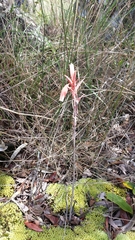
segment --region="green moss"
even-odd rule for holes
[[[36,240],[43,240],[41,239],[50,240],[85,240],[107,240],[108,238],[105,232],[98,230],[95,232],[94,233],[91,228],[91,231],[93,232],[89,233],[85,232],[81,226],[79,226],[75,228],[75,231],[70,229],[64,229],[59,227],[55,228],[53,227],[49,229],[45,229],[43,233],[37,233],[33,231],[33,233],[30,229],[27,233],[27,238],[25,239]]]
[[[0,239],[7,240],[43,240],[41,239],[50,240],[63,240],[61,239],[68,240],[82,240],[80,239],[87,240],[106,240],[106,235],[102,230],[104,219],[102,215],[102,209],[96,209],[87,215],[86,221],[82,222],[82,226],[76,226],[74,230],[68,229],[69,228],[64,229],[59,227],[50,227],[50,230],[43,226],[43,232],[39,233],[29,229],[25,228],[23,221],[22,213],[19,210],[17,206],[13,203],[9,203],[0,208],[0,224],[1,228],[0,233]],[[96,237],[98,234],[98,238]]]
[[[85,191],[90,193],[90,195],[94,196],[92,197],[96,197],[99,193],[104,192],[110,192],[110,191],[122,196],[125,196],[125,190],[123,189],[121,189],[115,186],[111,183],[104,180],[100,179],[97,180],[88,178],[89,179],[81,179],[79,180],[79,184],[82,183],[84,187],[85,185]]]
[[[22,214],[18,207],[13,203],[8,203],[4,205],[1,202],[0,207],[0,221],[1,231],[0,231],[2,236],[7,239],[13,240],[17,240],[17,239],[21,240],[25,240],[24,236],[25,226],[24,226]],[[18,239],[17,237],[18,235]]]
[[[116,240],[134,240],[135,238],[135,233],[133,238],[129,238],[127,234],[122,234],[122,233],[118,235],[117,236],[115,239]]]
[[[66,200],[67,200],[69,196],[68,196],[69,194],[68,187],[64,185],[60,184],[50,184],[47,188],[47,193],[51,195],[51,199],[50,200],[51,202],[54,201],[53,207],[54,205],[54,210],[55,212],[59,212],[59,211],[64,209],[65,211],[66,207]]]
[[[13,195],[14,191],[14,183],[15,185],[14,179],[10,176],[3,174],[5,173],[0,173],[0,196],[5,197],[11,197]]]
[[[88,178],[90,179],[80,179],[77,183],[76,181],[74,192],[74,209],[77,214],[79,214],[81,210],[85,211],[88,207],[86,196],[89,192],[89,195],[93,197],[97,197],[99,193],[104,192],[108,192],[112,191],[116,193],[117,194],[124,196],[124,190],[122,190],[107,182],[102,180],[95,180]],[[59,212],[66,208],[66,207],[70,208],[70,204],[72,192],[72,187],[71,185],[67,186],[60,184],[54,183],[56,184],[50,184],[47,188],[47,193],[51,196],[50,200],[51,199],[53,207],[54,212]]]
[[[61,239],[68,240],[75,240],[75,236],[74,232],[70,229],[65,229],[58,227],[54,228],[56,227],[52,227],[49,229],[44,228],[44,232],[43,233],[39,233],[29,230],[28,229],[27,234],[28,240],[30,237],[30,240],[43,240],[41,239],[50,240],[63,240]]]
[[[104,225],[104,219],[105,221],[103,214],[103,208],[101,207],[99,207],[94,209],[89,213],[87,214],[86,219],[84,226],[84,230],[89,233],[91,233],[91,231],[95,231],[97,229],[102,230]]]
[[[20,224],[16,223],[14,227],[13,225],[12,228],[10,230],[9,235],[9,239],[12,240],[18,240],[16,239],[21,240],[26,240],[25,230],[26,232],[24,224],[22,221]]]
[[[86,219],[82,224],[81,226],[78,226],[74,228],[74,232],[76,233],[78,237],[77,240],[79,239],[100,240],[107,240],[108,238],[107,234],[103,231],[104,221],[103,213],[103,209],[101,208],[97,208],[99,209],[93,209],[88,215],[87,213]]]
[[[50,226],[50,228],[43,227],[43,232],[36,232],[25,227],[23,217],[21,212],[17,206],[13,203],[9,203],[4,205],[0,202],[0,240],[43,240],[41,239],[50,240],[108,240],[108,235],[103,231],[104,221],[103,213],[104,209],[99,207],[92,209],[87,215],[85,221],[82,222],[80,226],[76,226],[72,231],[69,227],[63,228]],[[76,182],[75,187],[75,194],[74,199],[76,202],[75,206],[75,210],[78,212],[82,209],[88,208],[86,198],[86,193],[88,193],[98,199],[98,194],[104,191],[113,191],[118,194],[124,195],[124,191],[119,189],[115,187],[110,183],[105,182],[100,180],[99,181],[88,179],[81,179],[80,181]],[[50,184],[47,189],[47,191],[50,195],[50,199],[52,202],[55,210],[57,211],[61,210],[65,211],[66,207],[66,203],[70,204],[70,201],[72,189],[71,185],[67,186],[60,184]],[[131,240],[135,239],[135,233],[129,232],[126,234],[121,234],[117,236],[116,240]],[[13,191],[12,183],[10,186]],[[9,181],[13,178],[8,178]]]
[[[122,234],[122,233],[118,235],[117,236],[115,239],[116,240],[134,240],[135,238],[135,232],[130,231],[130,232],[125,233],[127,234]]]
[[[7,231],[10,227],[11,225],[11,228],[14,224],[22,222],[22,214],[18,207],[13,203],[8,203],[4,205],[1,202],[0,205],[0,221],[1,225],[5,227],[6,225]]]

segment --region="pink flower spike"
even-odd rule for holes
[[[62,88],[60,96],[59,101],[63,102],[68,92],[69,88],[69,84],[67,84]]]

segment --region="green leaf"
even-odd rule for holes
[[[133,214],[133,210],[131,206],[121,197],[113,193],[107,193],[106,195],[107,199],[116,204],[122,209],[125,211],[131,213],[129,214]]]
[[[134,183],[125,181],[124,183],[123,181],[123,185],[129,189],[133,190],[135,188],[135,184]]]
[[[135,187],[132,191],[135,196]]]

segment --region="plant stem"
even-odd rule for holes
[[[70,206],[69,219],[69,221],[71,221],[73,210],[74,193],[75,179],[75,174],[76,158],[76,130],[77,120],[78,104],[75,97],[74,99],[73,97],[73,176],[72,191]]]

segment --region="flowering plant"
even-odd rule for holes
[[[80,97],[78,97],[78,90],[83,81],[84,80],[78,81],[76,78],[76,71],[74,70],[74,66],[71,62],[70,67],[70,76],[69,78],[66,74],[65,76],[68,81],[68,83],[62,88],[59,101],[63,102],[68,92],[69,91],[70,91],[72,95],[72,99],[73,103],[72,105],[73,109],[73,176],[72,193],[70,206],[69,221],[71,221],[72,214],[73,210],[74,190],[75,178],[75,174],[76,156],[76,130],[77,120],[78,108],[78,104],[80,100],[83,96],[83,95]]]
[[[70,76],[69,78],[66,74],[65,76],[68,81],[68,84],[67,84],[63,87],[61,91],[60,98],[59,100],[62,102],[63,102],[68,92],[69,89],[72,95],[72,97],[76,102],[78,104],[81,98],[78,98],[77,92],[80,86],[83,81],[83,80],[79,82],[78,81],[76,78],[76,71],[74,70],[74,66],[71,62],[70,67]]]

